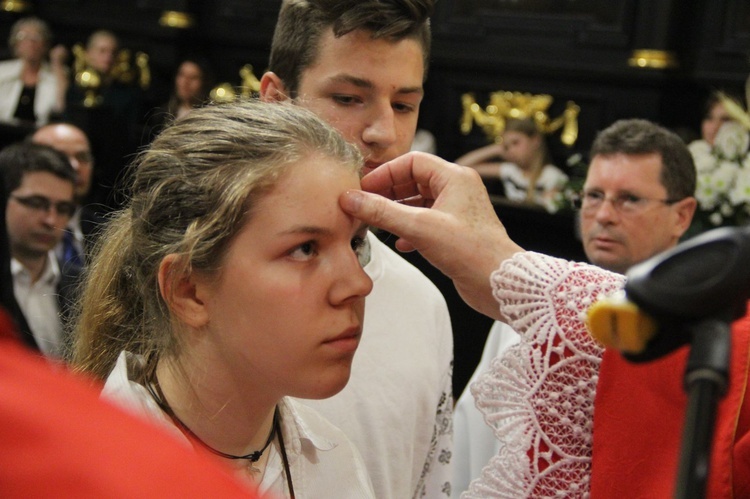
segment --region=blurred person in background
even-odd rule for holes
[[[67,50],[60,45],[50,50],[53,35],[46,22],[36,17],[26,17],[15,22],[10,31],[8,44],[16,58],[11,60],[0,62],[0,121],[15,121],[36,126],[46,124],[52,115],[62,113],[65,107],[65,97],[68,86],[68,69],[65,64]]]

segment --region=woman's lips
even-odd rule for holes
[[[347,329],[345,332],[323,342],[328,345],[345,352],[353,352],[357,349],[361,336],[361,328],[357,327]]]

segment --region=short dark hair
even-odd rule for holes
[[[590,153],[592,159],[597,155],[608,156],[620,153],[628,155],[640,155],[656,153],[660,155],[662,163],[660,178],[670,199],[682,199],[690,196],[694,196],[696,188],[696,170],[692,156],[683,140],[675,133],[650,121],[641,119],[626,119],[618,121],[598,133],[592,145]]]
[[[35,172],[48,172],[59,178],[75,183],[76,174],[67,157],[62,153],[48,146],[25,141],[9,145],[0,152],[0,174],[4,180],[5,194],[9,195],[21,185],[25,174]]]
[[[269,65],[269,70],[279,76],[294,97],[298,88],[302,72],[317,59],[321,35],[330,27],[335,36],[340,37],[357,30],[370,32],[373,39],[383,38],[394,41],[413,38],[419,42],[423,50],[424,74],[426,79],[430,52],[431,40],[429,17],[433,12],[434,0],[283,0],[272,41]]]

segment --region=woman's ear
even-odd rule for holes
[[[194,281],[192,271],[182,271],[178,255],[170,254],[161,261],[158,273],[158,282],[161,295],[176,318],[185,324],[194,328],[204,327],[209,321],[209,313],[205,303],[199,297],[198,285]]]

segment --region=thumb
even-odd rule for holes
[[[380,228],[401,237],[397,244],[398,249],[402,251],[412,251],[414,247],[405,236],[412,236],[416,235],[413,228],[415,225],[413,221],[419,208],[409,207],[376,194],[357,190],[350,190],[342,194],[339,200],[341,206],[344,211],[358,219],[372,226]]]

